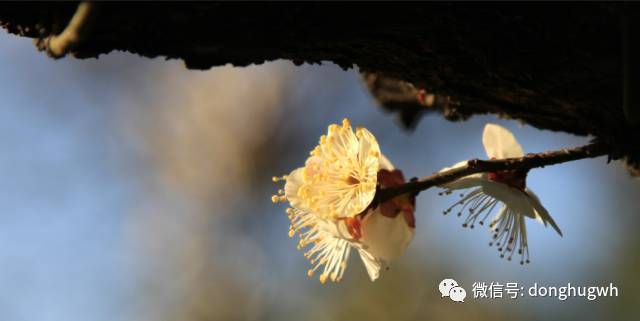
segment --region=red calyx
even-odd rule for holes
[[[524,191],[526,187],[526,177],[529,171],[527,170],[514,169],[516,170],[505,170],[501,171],[489,172],[488,175],[489,180],[505,184],[511,187]]]
[[[415,196],[405,194],[384,202],[380,206],[381,214],[387,217],[393,218],[402,213],[406,222],[409,227],[415,228],[415,219],[414,215],[415,205]],[[401,170],[394,170],[390,171],[382,168],[378,173],[378,182],[382,188],[398,186],[406,183],[406,181]]]

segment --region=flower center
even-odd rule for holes
[[[359,240],[362,236],[360,219],[357,217],[348,217],[350,218],[345,218],[345,223],[347,227],[347,229],[349,233],[355,240]]]
[[[489,172],[488,175],[489,180],[505,184],[511,187],[524,191],[526,187],[526,177],[529,170],[514,169],[516,170],[505,170],[501,171]]]
[[[346,181],[348,185],[356,185],[360,183],[360,180],[357,178],[353,176],[349,176]]]

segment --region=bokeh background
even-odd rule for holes
[[[204,71],[188,71],[180,61],[152,60],[125,53],[112,53],[97,60],[51,59],[37,52],[30,41],[0,33],[0,299],[0,320],[14,321],[137,320],[493,320],[586,319],[638,320],[640,313],[640,237],[636,230],[640,219],[640,183],[628,175],[621,164],[600,157],[531,171],[528,181],[565,233],[563,238],[531,220],[528,225],[532,264],[524,266],[500,259],[486,231],[462,229],[460,218],[440,214],[455,198],[439,197],[436,189],[423,192],[418,199],[416,238],[405,255],[373,284],[355,255],[342,283],[324,285],[306,277],[307,263],[289,236],[284,206],[271,204],[270,196],[277,190],[270,177],[283,174],[300,165],[328,125],[347,117],[375,133],[385,154],[409,177],[426,175],[460,160],[484,156],[480,135],[485,122],[496,122],[512,130],[527,151],[536,152],[585,144],[590,138],[544,131],[491,116],[475,117],[464,123],[451,123],[436,115],[426,116],[413,133],[407,132],[377,106],[361,82],[357,69],[345,71],[332,64],[295,66],[286,60],[242,68],[226,66]],[[472,300],[471,285],[479,281],[517,282],[526,287],[536,282],[547,285],[617,285],[621,296],[596,300],[535,298]],[[440,298],[437,285],[445,277],[453,277],[468,290],[465,304]]]

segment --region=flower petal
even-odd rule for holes
[[[489,158],[502,159],[504,158],[521,157],[525,155],[521,146],[510,131],[503,127],[498,125],[489,123],[485,126],[482,139],[485,150]]]
[[[379,278],[380,271],[383,263],[378,259],[377,259],[370,253],[362,248],[358,248],[358,251],[369,276],[372,282]]]
[[[452,190],[465,189],[480,186],[486,181],[487,181],[487,177],[486,173],[478,173],[466,176],[445,184],[439,185],[439,187]],[[451,167],[445,167],[438,172],[441,172],[460,167],[467,165],[467,160],[456,163]]]
[[[529,201],[534,208],[537,215],[538,215],[546,227],[548,222],[556,231],[560,236],[563,236],[562,232],[556,223],[544,207],[535,193],[528,188],[524,191],[529,195]]]
[[[438,172],[441,172],[446,171],[452,169],[464,166],[469,162],[466,160],[465,160],[457,163],[450,167],[445,167]]]
[[[379,161],[381,154],[379,145],[373,134],[363,127],[359,127],[357,130],[356,136],[358,139],[358,159],[361,167],[371,167],[375,165],[376,169],[376,173],[379,166]]]
[[[489,180],[486,180],[483,184],[483,192],[488,195],[489,195],[500,201],[516,213],[535,219],[536,217],[536,213],[533,206],[529,200],[529,195],[518,189],[514,188],[502,183]]]
[[[377,176],[380,164],[380,151],[379,146],[374,136],[364,128],[359,128],[354,135],[349,122],[346,118],[341,126],[334,124],[330,125],[326,136],[322,136],[318,145],[312,152],[305,166],[303,186],[300,195],[305,201],[311,211],[323,218],[353,217],[364,211],[369,205],[375,196]]]
[[[302,211],[306,212],[310,212],[310,210],[303,198],[300,197],[298,193],[300,188],[303,184],[303,176],[304,168],[297,168],[290,173],[287,177],[284,189],[285,195],[291,206]]]
[[[415,230],[414,228],[409,227],[403,215],[398,215],[394,217],[385,217],[380,211],[380,206],[374,210],[371,210],[365,215],[361,225],[362,235],[361,242],[364,246],[372,255],[385,261],[390,261],[399,257],[406,249],[414,236]]]
[[[393,165],[385,155],[381,153],[380,155],[379,164],[380,162],[379,169],[385,169],[391,171],[395,168],[394,167]]]

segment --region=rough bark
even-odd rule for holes
[[[95,57],[114,50],[122,50],[148,57],[160,56],[184,61],[188,69],[205,69],[229,63],[242,66],[278,59],[288,59],[297,64],[331,61],[344,68],[359,67],[366,75],[393,80],[371,91],[377,98],[391,109],[415,108],[414,112],[404,112],[408,126],[421,109],[440,111],[450,120],[461,120],[475,114],[493,113],[520,120],[538,128],[583,135],[592,135],[613,147],[612,158],[625,157],[637,166],[640,159],[638,143],[640,127],[623,109],[623,82],[622,21],[632,22],[639,6],[596,3],[495,3],[491,4],[447,3],[364,4],[274,3],[232,4],[227,3],[100,3],[90,34],[71,50],[77,58]],[[61,33],[76,10],[76,3],[45,3],[37,4],[1,3],[0,8],[0,24],[10,32],[37,39]],[[435,94],[436,103],[427,105],[402,98],[400,104],[392,98],[380,96],[395,81],[402,82],[410,96],[413,90]]]

